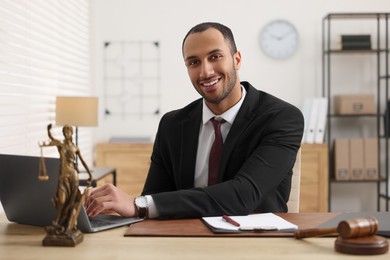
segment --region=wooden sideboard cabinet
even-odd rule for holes
[[[141,193],[148,172],[153,145],[152,143],[98,143],[95,150],[96,154],[95,165],[98,167],[115,167],[117,172],[117,183],[120,188],[132,195],[137,195]],[[301,176],[300,199],[300,212],[324,212],[328,211],[328,149],[327,144],[303,144],[301,150]],[[112,180],[103,180],[98,182],[99,186]]]
[[[328,212],[328,187],[329,183],[328,176],[328,144],[302,144],[301,149],[301,175],[300,198],[300,212]]]
[[[95,166],[100,167],[112,167],[116,168],[117,174],[117,186],[132,195],[139,195],[142,191],[150,165],[150,161],[153,145],[152,143],[100,143],[96,145],[95,151],[96,155],[95,160]],[[108,181],[104,179],[102,182],[98,182],[98,186],[99,186]]]

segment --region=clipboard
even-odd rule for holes
[[[203,224],[208,227],[213,234],[219,234],[221,235],[226,234],[224,235],[240,234],[240,236],[278,236],[282,237],[286,236],[287,237],[292,236],[292,234],[298,229],[293,229],[273,230],[266,230],[256,229],[240,230],[242,229],[236,230],[231,230],[219,228],[214,227],[202,219]]]
[[[268,232],[291,233],[297,231],[298,226],[273,213],[260,213],[243,216],[228,216],[206,217],[202,218],[206,225],[210,228],[213,233],[231,233],[254,232]]]

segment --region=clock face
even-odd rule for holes
[[[260,34],[260,44],[261,48],[266,55],[272,58],[279,59],[285,59],[293,55],[298,48],[299,38],[298,33],[296,29],[290,22],[283,20],[274,20],[267,24],[263,29]]]

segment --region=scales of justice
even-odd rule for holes
[[[50,123],[47,127],[48,136],[50,140],[40,143],[41,151],[41,158],[39,166],[39,174],[38,178],[43,181],[48,180],[48,175],[42,151],[43,147],[56,146],[60,156],[60,163],[58,183],[56,193],[52,199],[54,205],[58,216],[53,220],[52,224],[46,227],[46,236],[42,242],[43,246],[64,246],[73,247],[83,241],[83,233],[77,227],[77,219],[82,205],[85,199],[85,192],[81,193],[79,189],[79,181],[78,177],[79,171],[77,162],[77,158],[80,160],[89,176],[87,183],[87,187],[91,186],[92,178],[90,170],[82,157],[79,148],[72,142],[73,129],[70,125],[65,125],[62,130],[64,138],[63,142],[54,138],[51,132],[52,125]]]

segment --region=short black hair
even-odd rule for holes
[[[190,34],[203,32],[207,30],[208,29],[213,28],[219,31],[223,35],[224,39],[228,41],[230,44],[230,50],[232,55],[236,53],[237,49],[232,31],[231,30],[231,29],[226,26],[219,23],[213,22],[205,22],[197,25],[190,29],[189,31],[184,38],[182,44],[182,53],[184,49],[184,44],[186,40]]]

